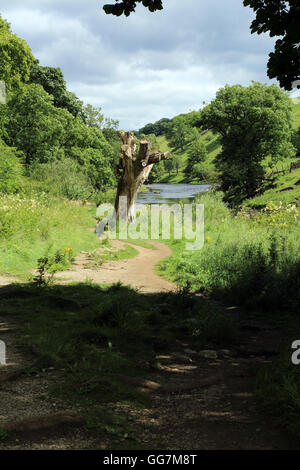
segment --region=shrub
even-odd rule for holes
[[[17,152],[16,149],[8,147],[4,142],[0,140],[0,192],[5,193],[13,193],[17,191],[21,184],[22,179],[21,178],[23,170],[20,158],[20,152]]]
[[[93,188],[89,181],[87,176],[82,169],[80,170],[77,163],[70,159],[65,159],[60,161],[56,161],[49,163],[43,163],[32,165],[29,169],[29,175],[34,179],[43,183],[43,189],[48,192],[54,195],[76,200],[81,199],[81,200],[86,199],[93,193]]]

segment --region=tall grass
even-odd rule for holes
[[[80,251],[96,248],[99,244],[98,237],[87,229],[96,225],[91,211],[85,206],[73,204],[66,200],[50,196],[45,193],[33,193],[25,195],[1,195],[0,200],[0,273],[5,274],[11,274],[18,275],[24,278],[30,269],[37,266],[37,260],[46,255],[50,255],[70,247],[74,256]]]
[[[204,203],[205,213],[205,243],[203,249],[196,252],[182,252],[182,246],[178,245],[174,255],[170,258],[161,263],[161,270],[167,277],[183,286],[188,284],[194,290],[234,304],[242,304],[250,308],[260,308],[264,309],[283,308],[294,310],[299,307],[300,295],[300,256],[298,247],[300,242],[299,227],[299,210],[293,205],[283,206],[270,203],[263,212],[255,212],[247,210],[234,214],[223,204],[220,194],[209,193],[198,197],[197,202]]]

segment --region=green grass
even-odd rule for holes
[[[126,244],[124,248],[118,250],[113,248],[108,238],[105,240],[99,241],[100,248],[98,248],[90,252],[87,256],[90,261],[89,266],[100,267],[104,263],[108,261],[115,261],[133,258],[138,255],[138,252],[133,246]]]
[[[74,256],[82,250],[93,250],[99,245],[98,237],[88,229],[95,225],[95,219],[93,215],[97,208],[85,206],[79,206],[66,200],[52,197],[43,193],[34,192],[30,195],[23,196],[17,195],[9,195],[0,197],[0,273],[16,275],[26,278],[30,269],[36,267],[38,259],[47,256],[51,256],[58,252],[64,253],[66,248],[71,248]]]
[[[297,129],[300,127],[300,103],[296,104],[293,104],[293,126],[296,130]]]
[[[171,151],[173,156],[181,156],[183,164],[182,168],[178,172],[174,169],[170,174],[166,171],[162,171],[162,173],[155,180],[156,183],[196,183],[206,183],[206,181],[200,181],[197,179],[193,179],[188,175],[183,172],[184,168],[187,163],[188,155],[188,151],[190,147],[191,143],[188,143],[185,147],[183,151],[180,149],[175,150],[170,147],[167,140],[165,136],[161,136],[156,138],[158,140],[160,151],[164,152]],[[212,179],[216,178],[215,177],[215,171],[213,161],[216,156],[221,150],[218,136],[213,134],[212,132],[209,132],[199,138],[206,143],[208,153],[205,161],[207,169],[208,174],[210,174]]]
[[[256,396],[260,409],[274,419],[278,427],[285,430],[294,438],[300,439],[300,382],[299,365],[293,365],[291,359],[292,351],[291,344],[287,344],[285,348],[281,351],[280,357],[276,358],[272,364],[267,367],[266,366],[260,369],[256,382]],[[292,318],[289,322],[291,331],[290,337],[294,339],[300,338],[300,329],[299,318]]]
[[[266,211],[254,214],[245,210],[237,214],[232,213],[221,200],[221,195],[212,193],[197,196],[197,202],[204,204],[205,214],[205,240],[204,247],[200,250],[195,252],[185,251],[184,240],[169,241],[174,252],[172,256],[160,263],[160,273],[169,279],[182,286],[190,286],[192,290],[217,298],[223,301],[263,310],[278,309],[288,309],[295,312],[299,306],[300,281],[299,228],[300,212],[294,207],[269,204]]]
[[[260,208],[265,207],[268,202],[272,201],[277,204],[281,202],[285,204],[295,204],[300,207],[300,169],[298,169],[291,171],[293,172],[277,176],[272,184],[275,187],[268,189],[261,195],[251,199],[245,201],[244,204],[247,206],[254,208]]]
[[[141,294],[132,289],[118,284],[103,287],[90,283],[81,283],[59,286],[38,286],[32,282],[22,285],[13,285],[0,288],[0,297],[2,309],[7,317],[12,316],[20,325],[18,340],[21,347],[35,355],[36,360],[33,367],[28,369],[28,374],[53,367],[58,375],[54,385],[50,390],[50,395],[59,397],[68,403],[81,406],[88,420],[87,428],[90,432],[99,436],[105,434],[117,439],[125,433],[129,435],[129,441],[133,442],[139,436],[134,436],[125,416],[111,416],[106,409],[108,403],[129,403],[133,406],[149,406],[149,397],[137,389],[129,378],[148,378],[157,367],[156,355],[171,348],[176,350],[178,340],[182,340],[194,347],[205,347],[213,344],[223,346],[238,340],[238,330],[236,324],[225,316],[220,308],[211,305],[203,299],[191,295],[186,289],[177,293]]]
[[[199,138],[204,142],[205,142],[208,154],[205,161],[207,169],[208,178],[204,181],[194,180],[183,172],[184,167],[186,164],[188,156],[188,151],[190,144],[186,145],[183,152],[179,149],[175,150],[170,147],[165,136],[161,136],[157,137],[160,149],[163,152],[172,151],[173,156],[177,155],[182,157],[183,167],[178,174],[173,170],[170,175],[167,171],[162,171],[160,175],[156,178],[155,182],[160,183],[207,183],[211,182],[213,183],[217,181],[217,176],[213,162],[215,158],[222,150],[219,141],[218,135],[208,132]],[[263,163],[267,174],[271,172],[272,169],[277,170],[283,170],[281,169],[289,170],[291,162],[297,160],[297,156],[292,158],[283,160],[282,162],[278,162],[275,166],[270,167],[268,159]],[[300,103],[296,104],[293,104],[292,113],[293,128],[297,130],[300,126]],[[287,197],[285,201],[291,201],[291,198]]]

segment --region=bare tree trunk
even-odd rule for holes
[[[147,179],[154,164],[166,159],[170,158],[170,152],[163,153],[157,152],[150,154],[151,146],[151,142],[143,139],[140,142],[139,154],[136,154],[136,142],[133,132],[117,131],[123,143],[118,164],[116,168],[116,173],[118,180],[118,185],[115,205],[116,215],[131,222],[135,220],[136,215],[135,210],[135,206],[136,196],[139,188]],[[125,207],[120,206],[120,197],[127,197],[127,203]]]

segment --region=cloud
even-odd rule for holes
[[[249,27],[253,16],[252,10],[243,7],[241,0],[211,0],[207,2],[203,0],[164,0],[165,7],[163,11],[152,13],[140,6],[129,18],[106,16],[102,10],[103,0],[28,0],[24,3],[19,0],[3,0],[2,16],[11,22],[13,31],[26,40],[41,64],[62,68],[69,89],[83,101],[101,107],[105,115],[120,120],[121,127],[127,129],[137,129],[146,123],[201,107],[203,101],[210,101],[218,89],[226,84],[250,85],[251,80],[269,82],[266,73],[268,54],[273,48],[274,40],[266,36],[251,36]]]

